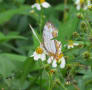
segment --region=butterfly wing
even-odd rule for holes
[[[49,22],[48,21],[44,27],[43,34],[43,40],[44,46],[47,52],[50,53],[55,54],[57,50],[56,49],[55,40],[51,40],[55,37],[53,36],[56,36],[57,32],[56,34],[57,29]],[[54,32],[55,32],[55,33],[54,34]]]

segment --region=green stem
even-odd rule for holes
[[[48,90],[52,90],[52,83],[51,85],[52,81],[52,77],[49,73],[49,86]]]
[[[40,90],[42,90],[42,85],[41,87],[42,83],[42,70],[40,70]],[[42,63],[40,59],[40,68],[42,65]]]
[[[43,22],[43,9],[41,9],[41,12],[40,12],[40,20],[39,21],[40,23],[39,24],[40,35],[41,35],[42,23]],[[42,7],[41,7],[42,8]]]
[[[65,90],[67,90],[67,88],[65,88],[65,86],[60,82],[61,87]]]
[[[66,5],[67,7],[67,0],[64,0],[64,22],[66,22],[67,16]]]

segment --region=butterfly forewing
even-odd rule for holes
[[[55,41],[56,40],[51,40],[55,37],[53,36],[57,36],[52,32],[56,31],[55,32],[57,31],[58,32],[54,26],[49,22],[48,21],[44,27],[43,34],[43,40],[44,46],[48,53],[52,53],[55,54],[57,50],[56,48]]]

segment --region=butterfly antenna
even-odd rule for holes
[[[40,44],[40,41],[35,31],[31,25],[29,25],[34,35],[39,42]]]

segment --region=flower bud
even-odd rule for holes
[[[83,44],[79,44],[78,46],[79,48],[83,48],[85,46]]]
[[[80,19],[83,19],[83,14],[81,13],[77,13],[77,17]]]
[[[60,81],[61,80],[57,79],[55,80],[56,84],[60,85]]]
[[[67,80],[65,84],[68,85],[72,84],[71,83],[70,80]]]
[[[86,27],[86,23],[87,22],[83,21],[81,23],[81,28],[85,28]]]
[[[52,68],[49,73],[50,74],[54,74],[55,72],[54,68],[53,70]]]
[[[92,36],[91,34],[88,38],[91,43],[92,41]]]
[[[82,21],[81,24],[81,29],[85,32],[87,32],[88,28],[87,29],[87,25],[85,21]]]
[[[76,32],[73,32],[73,35],[71,35],[75,38],[76,38],[80,35]]]
[[[30,10],[30,13],[33,14],[36,12],[34,10]]]
[[[83,56],[85,59],[89,59],[90,57],[90,53],[87,51],[86,50],[83,54]]]

